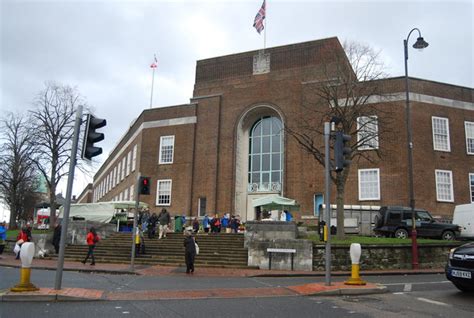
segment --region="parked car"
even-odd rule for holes
[[[459,290],[466,292],[474,292],[474,242],[472,242],[450,250],[449,257],[445,271],[447,279],[451,281]]]
[[[381,207],[375,218],[375,224],[374,233],[377,235],[400,238],[408,238],[412,229],[412,215],[411,208],[399,206],[387,206]],[[428,211],[420,209],[415,209],[416,216],[415,214],[417,237],[434,238],[440,238],[444,240],[454,240],[460,233],[460,227],[455,224],[442,223],[435,220]]]
[[[461,227],[461,231],[460,238],[463,239],[470,239],[474,238],[474,203],[458,205],[456,205],[453,216],[453,223],[457,224]]]

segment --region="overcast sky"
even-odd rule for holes
[[[107,119],[107,125],[103,130],[107,139],[102,143],[105,155],[94,158],[100,163],[113,148],[135,118],[145,109],[149,108],[152,75],[150,67],[155,52],[159,63],[155,77],[153,108],[188,103],[193,91],[196,60],[252,50],[261,49],[263,45],[263,31],[260,36],[252,26],[255,15],[262,4],[262,0],[200,0],[148,1],[89,0],[36,1],[0,0],[1,47],[0,56],[0,111],[24,111],[32,108],[32,99],[44,86],[44,82],[51,80],[76,87],[94,109],[95,116]],[[366,1],[314,1],[267,0],[267,47],[277,46],[337,36],[341,42],[348,40],[363,42],[381,51],[391,77],[404,75],[403,56],[403,42],[412,28],[418,27],[429,46],[422,53],[410,48],[409,71],[410,76],[474,88],[473,41],[473,0],[419,1],[380,0]],[[82,177],[75,184],[73,192],[77,196],[91,179]],[[410,46],[416,41],[417,33],[412,33]]]

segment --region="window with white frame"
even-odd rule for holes
[[[117,166],[115,166],[113,170],[113,176],[112,187],[115,187],[117,183]]]
[[[127,187],[124,191],[124,200],[129,200],[129,190]]]
[[[432,120],[433,143],[434,150],[439,151],[444,151],[448,152],[451,151],[450,146],[449,126],[449,122],[448,118],[434,117],[433,115]]]
[[[380,185],[379,169],[358,169],[359,189],[359,200],[380,200]]]
[[[137,155],[137,145],[134,145],[133,150],[132,166],[131,170],[132,172],[135,171],[136,167]]]
[[[474,155],[474,122],[465,122],[465,128],[466,142],[466,146],[467,154],[470,155]]]
[[[379,148],[378,135],[378,120],[377,116],[363,116],[357,118],[357,134],[358,150],[366,150],[377,149]]]
[[[471,203],[474,203],[474,173],[470,173],[469,175],[469,179],[470,193]]]
[[[453,171],[443,170],[435,170],[436,181],[436,185],[437,201],[446,202],[453,202],[454,200],[453,195],[452,172]]]
[[[121,179],[119,180],[123,180],[125,178],[126,164],[126,156],[124,156],[122,160],[122,164]]]
[[[126,175],[127,177],[130,173],[131,167],[132,162],[131,164],[131,159],[132,153],[133,152],[129,151],[127,157]]]
[[[122,179],[121,176],[121,170],[122,172],[121,165],[121,160],[118,164],[117,169],[117,184],[120,183],[121,179]]]
[[[130,187],[130,200],[134,200],[135,198],[134,190],[134,186],[133,183]]]
[[[158,180],[157,183],[157,188],[156,205],[159,206],[170,206],[171,204],[171,198],[172,180],[168,179],[169,180]]]
[[[174,141],[174,135],[172,136],[160,136],[160,141],[159,164],[169,164],[173,163]]]

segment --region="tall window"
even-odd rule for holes
[[[248,173],[249,191],[281,191],[282,171],[283,173],[282,158],[283,149],[282,140],[282,124],[279,118],[270,116],[259,119],[253,126],[250,132],[249,145],[249,169]]]
[[[453,171],[443,170],[435,170],[436,178],[436,187],[437,199],[438,201],[447,202],[453,202],[454,200],[453,195],[452,172]]]
[[[117,184],[121,183],[120,182],[121,179],[122,181],[122,175],[121,177],[122,171],[122,161],[119,161],[119,163],[117,169]]]
[[[173,163],[174,142],[174,136],[161,136],[160,141],[159,164],[169,164]]]
[[[172,180],[168,179],[169,180],[158,180],[157,183],[157,188],[156,205],[159,206],[170,206],[171,204],[171,198]]]
[[[129,151],[127,157],[126,175],[127,177],[130,173],[132,163],[131,160],[132,153],[133,152]]]
[[[113,186],[114,188],[117,184],[117,166],[115,166],[113,170]]]
[[[449,152],[450,150],[449,124],[449,120],[446,118],[436,117],[432,117],[433,144],[434,150],[440,151],[444,151]]]
[[[135,198],[134,187],[133,183],[130,187],[130,193],[129,191],[130,195],[130,200],[134,200]]]
[[[470,173],[469,175],[469,179],[470,193],[471,203],[474,203],[474,173]]]
[[[134,145],[133,150],[132,166],[131,170],[132,172],[135,171],[136,167],[137,155],[137,145]]]
[[[357,117],[357,134],[358,150],[365,150],[378,149],[379,145],[378,140],[378,120],[377,116],[366,116],[362,117]]]
[[[472,155],[474,155],[474,122],[465,122],[465,126],[466,144],[467,154]]]
[[[124,156],[122,160],[122,167],[121,176],[120,180],[123,180],[125,178],[126,164],[126,156]]]
[[[359,183],[359,200],[380,200],[380,186],[379,169],[358,169]]]

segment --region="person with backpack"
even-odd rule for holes
[[[92,261],[90,265],[95,265],[94,248],[95,250],[96,244],[100,241],[100,237],[98,236],[94,227],[91,227],[89,232],[87,235],[86,240],[88,247],[88,252],[86,258],[81,263],[85,264],[89,258],[90,256],[92,260]]]

